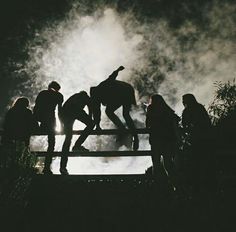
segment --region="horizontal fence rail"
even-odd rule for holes
[[[144,150],[132,151],[126,150],[124,151],[89,151],[73,152],[69,152],[68,155],[70,157],[109,157],[118,157],[125,156],[123,157],[136,156],[149,156],[151,155],[151,151],[149,150]],[[35,155],[38,157],[43,157],[47,155],[47,153],[45,150],[44,152],[40,151],[34,151]],[[53,156],[56,157],[61,157],[62,152],[53,152]]]
[[[70,157],[118,157],[125,156],[123,157],[136,156],[151,156],[151,151],[149,150],[140,150],[136,151],[128,150],[120,151],[114,150],[112,151],[73,151],[68,153],[69,158]],[[135,132],[135,133],[140,134],[149,134],[149,129],[147,128],[138,128],[134,130],[126,129],[124,130],[112,129],[92,130],[90,134],[88,135],[110,135],[131,134]],[[235,159],[236,155],[236,153],[235,149],[225,149],[223,150],[216,150],[212,151],[212,155],[221,158],[227,157],[231,157]],[[46,151],[30,151],[32,152],[38,157],[44,157],[48,154],[47,153]],[[41,132],[33,133],[32,136],[43,136],[47,135],[46,132]],[[54,157],[61,157],[62,152],[60,151],[54,151],[53,154]],[[84,131],[82,130],[73,130],[72,134],[75,135],[79,135]],[[56,130],[55,135],[64,135],[63,131],[59,132],[57,131]],[[0,137],[3,133],[3,130],[0,129]]]
[[[128,150],[120,151],[115,150],[111,151],[74,151],[67,153],[69,157],[117,157],[144,156],[150,156],[152,151],[148,150],[140,150],[136,151]],[[119,134],[126,135],[131,134],[135,132],[135,133],[140,134],[149,134],[149,130],[146,128],[139,128],[134,130],[126,129],[124,130],[112,129],[92,130],[90,134],[89,135],[121,135]],[[33,153],[38,157],[44,157],[48,154],[47,153],[46,151],[30,151]],[[53,157],[60,157],[62,156],[62,152],[60,151],[55,151],[52,153]],[[33,133],[32,136],[43,136],[47,135],[46,132],[40,131],[42,132]],[[75,135],[79,135],[84,131],[82,130],[73,130],[72,134]],[[58,132],[58,131],[54,133],[56,134],[54,135],[64,135],[64,131]],[[0,132],[0,136],[1,136],[3,132],[1,129]]]
[[[132,134],[134,132],[138,134],[147,134],[149,133],[149,129],[145,128],[139,128],[132,131],[129,129],[121,130],[115,129],[111,129],[93,130],[91,131],[90,135],[110,135],[127,134]],[[36,133],[31,134],[33,135],[31,136],[43,136],[48,134],[44,131],[40,131]],[[84,130],[73,130],[73,135],[80,135],[83,131]],[[63,135],[66,134],[62,131],[55,131],[55,135]],[[0,130],[0,135],[4,134],[3,133],[3,130]]]
[[[68,155],[68,157],[128,157],[137,156],[141,157],[147,156],[151,156],[151,150],[140,150],[134,151],[130,150],[118,151],[114,150],[112,151],[76,151],[67,153]],[[224,159],[225,157],[230,158],[230,157],[234,159],[236,158],[236,151],[234,150],[220,150],[212,152],[212,155],[218,158],[220,158]],[[38,157],[44,157],[48,154],[47,153],[46,151],[31,151]],[[63,152],[58,151],[54,151],[56,152],[53,152],[53,157],[61,157],[62,153]]]

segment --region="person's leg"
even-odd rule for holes
[[[86,125],[86,127],[81,134],[77,140],[74,145],[73,150],[77,150],[77,149],[81,148],[81,146],[93,129],[95,125],[94,121],[92,119],[85,111],[81,110],[81,111],[78,115],[76,119],[80,121]]]
[[[163,157],[164,163],[164,167],[167,175],[174,188],[176,188],[180,186],[180,182],[178,172],[175,166],[173,158],[175,154],[176,150],[175,148],[175,144],[170,143],[166,143],[164,146],[164,153]]]
[[[163,156],[164,166],[166,170],[168,176],[172,176],[176,173],[174,164],[173,159],[173,154],[170,148],[169,147],[165,147],[165,150]],[[171,146],[170,144],[169,146]]]
[[[154,144],[156,145],[152,144],[154,145],[151,145],[151,149],[152,157],[151,155],[153,166],[153,174],[156,179],[159,175],[160,177],[161,167],[161,160],[160,162],[161,155],[160,148],[159,150],[158,145]]]
[[[115,105],[111,105],[113,106],[108,105],[106,108],[105,112],[110,120],[115,124],[117,128],[122,130],[126,128],[125,127],[122,122],[114,112],[121,106]]]
[[[74,120],[63,121],[64,126],[65,138],[62,148],[62,152],[60,164],[60,172],[63,174],[67,174],[66,166],[67,166],[68,159],[68,155],[71,143],[72,137],[73,136],[72,133]]]
[[[133,139],[133,150],[138,150],[139,146],[139,141],[137,133],[135,131],[135,126],[133,120],[130,115],[131,106],[129,105],[124,105],[123,108],[123,116],[129,129],[132,131]]]
[[[52,160],[55,144],[55,119],[51,119],[46,122],[42,122],[42,129],[47,133],[48,141],[47,156],[46,154],[45,160],[44,173],[48,173],[51,174],[51,170],[50,165],[51,167]]]

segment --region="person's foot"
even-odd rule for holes
[[[48,175],[52,175],[53,173],[50,169],[44,168],[42,172],[43,174]]]
[[[61,175],[69,175],[68,170],[65,168],[60,168],[60,171]]]
[[[88,149],[83,146],[74,146],[72,149],[72,151],[75,151],[73,152],[78,151],[89,151],[89,149]]]

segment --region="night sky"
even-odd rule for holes
[[[45,87],[50,80],[59,78],[62,85],[62,91],[66,98],[75,91],[68,85],[63,84],[64,79],[72,80],[73,74],[78,81],[78,90],[87,89],[98,82],[121,64],[128,67],[127,72],[121,79],[127,80],[135,86],[140,101],[146,101],[146,97],[154,92],[162,93],[175,109],[181,109],[179,101],[181,93],[192,92],[202,101],[207,105],[211,101],[213,96],[209,92],[209,88],[213,88],[213,82],[229,80],[235,78],[236,70],[235,64],[236,58],[236,50],[235,46],[236,38],[236,3],[232,0],[217,1],[195,0],[173,0],[99,1],[39,0],[10,0],[1,2],[0,13],[0,82],[0,127],[7,107],[14,100],[15,96],[23,95],[29,97],[32,105],[38,91]],[[93,53],[97,48],[93,46],[93,52],[83,49],[90,46],[89,41],[102,51],[100,44],[105,47],[102,35],[114,41],[106,52]],[[78,43],[85,43],[76,53],[66,56],[71,51],[75,51],[75,47],[69,47],[70,43],[75,42],[78,37]],[[119,43],[118,52],[112,51]],[[90,39],[96,37],[96,33],[100,33],[97,39]],[[79,68],[75,68],[74,62],[77,62]],[[116,38],[120,38],[121,43],[116,42]],[[109,29],[103,31],[103,25]],[[76,22],[81,26],[76,28]],[[80,28],[85,28],[87,34]],[[80,66],[80,60],[85,63]],[[102,64],[100,60],[106,58]],[[73,86],[77,84],[73,79]],[[109,19],[113,20],[109,25]]]

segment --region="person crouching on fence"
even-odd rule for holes
[[[133,139],[133,150],[138,150],[139,146],[139,139],[136,130],[134,122],[130,114],[132,106],[136,105],[135,93],[134,88],[130,84],[123,81],[116,80],[117,76],[118,76],[119,72],[125,69],[122,65],[108,76],[108,78],[103,81],[98,85],[90,88],[90,94],[92,102],[93,108],[93,117],[96,124],[96,129],[100,131],[101,111],[101,104],[106,107],[105,112],[108,117],[114,124],[118,128],[120,132],[124,131],[126,127],[121,120],[114,112],[122,106],[123,113],[123,117],[125,121],[127,126],[131,131]],[[117,139],[121,141],[123,136]]]
[[[87,151],[89,150],[82,146],[83,143],[94,128],[95,124],[92,118],[92,112],[90,98],[86,92],[85,91],[81,91],[81,92],[75,94],[70,97],[63,105],[62,110],[60,116],[61,121],[63,125],[65,134],[65,138],[62,149],[62,155],[60,165],[60,172],[63,176],[68,174],[68,172],[66,168],[68,160],[68,155],[71,143],[73,129],[73,125],[76,119],[77,120],[78,120],[86,125],[86,127],[81,134],[75,143],[72,149],[74,151]],[[84,110],[85,105],[86,106],[88,107],[89,114],[87,114]]]

